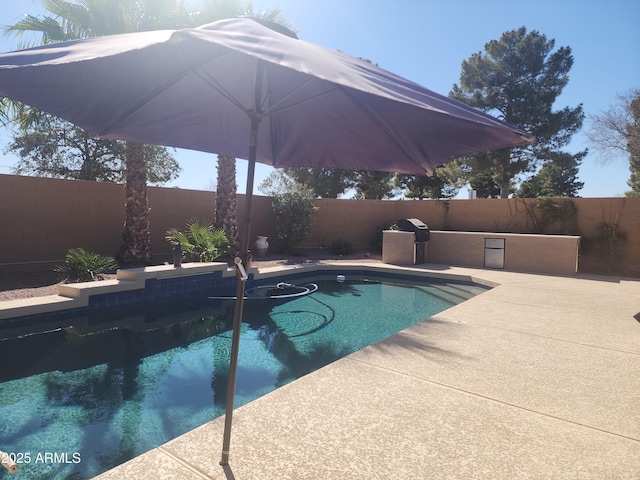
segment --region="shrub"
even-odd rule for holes
[[[276,193],[271,196],[272,206],[275,216],[276,238],[280,247],[288,251],[297,243],[302,240],[307,236],[313,218],[313,214],[315,210],[315,203],[312,191],[303,186],[297,184],[290,190]]]
[[[190,220],[185,227],[185,233],[173,227],[165,233],[165,239],[173,245],[180,242],[186,261],[213,261],[220,256],[228,252],[230,245],[224,230],[214,228],[212,222],[207,219],[199,219],[195,218]]]
[[[573,200],[566,198],[557,198],[545,196],[541,196],[531,203],[523,200],[523,204],[527,213],[528,221],[531,225],[530,229],[535,233],[554,234],[577,234],[578,230],[577,225],[577,208]]]
[[[605,222],[601,222],[598,226],[595,233],[589,237],[583,237],[581,241],[582,254],[595,264],[598,272],[604,272],[610,274],[615,272],[620,273],[624,273],[624,263],[628,237],[627,232],[620,230],[617,222],[611,223]]]
[[[54,271],[58,273],[65,282],[85,282],[102,279],[102,274],[113,271],[118,268],[118,264],[114,258],[109,256],[105,256],[92,252],[88,252],[81,248],[67,250],[64,264],[56,267]]]
[[[339,238],[333,241],[332,241],[329,247],[329,252],[335,255],[339,255],[343,256],[345,255],[349,255],[353,252],[354,248],[352,243],[348,239],[344,238]]]

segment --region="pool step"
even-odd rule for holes
[[[430,284],[432,285],[420,286],[415,287],[424,291],[433,296],[449,302],[453,305],[463,302],[470,299],[485,290],[473,286],[449,284]]]

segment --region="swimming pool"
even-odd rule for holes
[[[12,478],[83,479],[92,477],[224,414],[231,336],[232,301],[210,300],[201,296],[159,300],[151,304],[105,309],[70,317],[52,331],[0,341],[0,450],[13,454],[21,468]],[[235,406],[240,406],[333,361],[380,340],[487,289],[478,285],[444,282],[409,284],[354,277],[339,283],[334,276],[295,279],[295,284],[317,283],[320,289],[312,294],[288,300],[247,300],[241,337]]]

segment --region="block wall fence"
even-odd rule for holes
[[[124,214],[124,188],[121,184],[40,178],[0,174],[0,274],[22,271],[45,271],[62,262],[67,249],[79,247],[107,255],[116,255],[120,245]],[[381,200],[317,199],[313,223],[308,236],[298,247],[305,249],[328,247],[336,238],[347,238],[356,248],[373,248],[377,229],[388,226],[401,218],[418,218],[435,230],[514,233],[534,233],[530,212],[536,199],[486,199],[441,201],[435,200]],[[569,222],[555,222],[545,233],[582,235],[583,239],[579,267],[582,272],[611,273],[640,277],[640,198],[572,198],[578,214]],[[171,248],[164,238],[165,232],[172,227],[182,228],[191,217],[214,219],[215,192],[156,187],[148,187],[153,263],[169,261]],[[274,217],[268,197],[254,196],[250,237],[253,241],[258,234],[268,236],[274,247]],[[238,195],[238,220],[240,224],[244,205],[244,195]]]

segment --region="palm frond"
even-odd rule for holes
[[[187,260],[192,261],[204,260],[207,261],[212,261],[221,255],[227,253],[229,246],[229,242],[224,231],[218,229],[214,229],[212,222],[206,219],[191,218],[187,224],[184,232],[172,228],[166,232],[165,238],[172,244],[179,243],[181,244]]]
[[[58,273],[64,281],[79,282],[84,282],[99,279],[102,274],[117,269],[118,265],[116,261],[113,257],[101,255],[93,252],[89,252],[81,248],[69,249],[66,255],[64,264],[56,267],[54,271]]]

